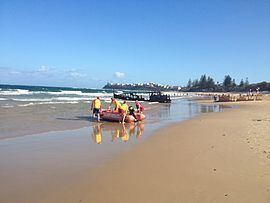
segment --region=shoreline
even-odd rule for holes
[[[98,166],[90,169],[87,165],[83,167],[79,166],[89,158],[85,157],[76,161],[70,166],[67,158],[63,161],[64,167],[58,167],[59,172],[63,169],[62,174],[50,175],[48,180],[38,176],[37,180],[36,187],[31,184],[26,186],[23,180],[20,184],[22,188],[16,184],[15,191],[8,191],[8,187],[2,185],[3,199],[7,202],[23,202],[22,198],[27,202],[180,202],[264,202],[268,202],[270,198],[270,152],[267,148],[270,143],[265,135],[270,132],[267,118],[270,122],[269,100],[261,102],[235,103],[241,108],[229,108],[222,112],[201,114],[188,120],[173,123],[163,126],[145,141],[120,153]],[[265,141],[265,145],[254,145],[259,139],[251,139],[254,132],[250,125],[263,125],[258,136],[262,136],[260,142]],[[17,195],[13,197],[5,195],[9,193]],[[197,101],[206,104],[210,101]],[[230,107],[233,103],[224,103]],[[4,181],[9,186],[8,180]]]
[[[53,132],[59,132],[69,130],[78,130],[85,127],[91,126],[96,123],[92,118],[89,104],[81,103],[77,104],[60,104],[35,106],[23,107],[15,107],[10,109],[6,108],[0,108],[0,140],[4,140],[12,138],[17,139],[15,138],[31,135],[41,134]],[[157,107],[154,105],[146,104],[147,108],[144,112],[148,113],[152,111]]]
[[[11,109],[5,108],[0,109],[0,140],[14,139],[30,135],[35,135],[54,132],[59,132],[71,130],[78,130],[82,128],[91,126],[97,123],[91,116],[91,111],[89,111],[89,104],[80,103],[82,104],[60,104],[51,106],[47,105],[24,107],[16,107]],[[145,110],[144,112],[147,116],[151,114],[156,110],[163,107],[165,104],[159,104],[145,103]],[[107,121],[103,121],[100,123],[107,123]],[[180,100],[187,100],[185,97]],[[129,104],[133,104],[133,102],[129,102]]]
[[[262,102],[248,103],[241,102],[240,108],[227,110],[216,114],[205,114],[183,122],[165,127],[136,148],[130,149],[127,153],[117,157],[104,167],[101,167],[94,172],[94,179],[92,184],[86,183],[87,187],[87,191],[82,199],[91,202],[127,202],[228,202],[269,202],[270,198],[270,149],[262,149],[258,146],[256,148],[250,139],[254,132],[251,132],[253,121],[257,117],[262,117],[258,113],[270,107],[269,101]],[[268,123],[264,123],[258,136],[262,136],[266,140],[270,130]],[[176,132],[184,132],[185,135],[189,134],[189,136],[181,136],[177,137]],[[270,115],[269,110],[264,113]],[[166,140],[163,136],[169,136]]]

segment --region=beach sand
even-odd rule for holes
[[[236,103],[240,108],[227,110],[221,113],[210,113],[182,123],[174,125],[162,130],[134,149],[120,156],[104,167],[97,170],[92,184],[86,184],[87,189],[81,199],[86,202],[266,202],[270,202],[270,102],[268,98],[261,102]]]
[[[239,202],[270,202],[270,101],[268,96],[263,101],[232,103],[240,108],[229,108],[220,113],[207,113],[190,120],[174,124],[157,131],[155,135],[150,137],[145,141],[129,149],[103,164],[88,171],[79,160],[74,164],[75,172],[71,174],[69,170],[63,171],[57,182],[53,177],[46,179],[31,180],[32,184],[24,186],[24,179],[28,177],[31,179],[31,175],[25,177],[21,174],[16,174],[21,180],[13,190],[7,188],[2,181],[1,188],[1,202],[107,202]],[[62,165],[65,161],[56,163],[56,167]],[[51,173],[45,169],[40,173]],[[3,181],[8,184],[8,177]],[[229,103],[224,105],[233,105]]]

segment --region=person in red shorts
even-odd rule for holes
[[[137,111],[137,112],[142,113],[144,110],[144,106],[137,100],[136,99],[135,103]]]

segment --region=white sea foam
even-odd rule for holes
[[[44,99],[40,98],[29,98],[25,99],[11,99],[14,101],[29,102],[34,102],[45,101],[43,102],[48,101],[52,101],[52,99],[50,98],[46,99],[48,98],[42,98]]]
[[[22,89],[4,90],[1,89],[0,91],[0,95],[7,95],[5,96],[11,95],[9,96],[16,95],[23,95],[42,94],[59,95],[74,95],[85,96],[89,96],[98,97],[96,96],[110,97],[114,94],[110,93],[106,93],[105,91],[92,93],[85,93],[81,91],[65,91],[63,90],[59,92],[55,92],[41,91],[31,91]]]
[[[0,91],[0,95],[10,96],[17,95],[27,95],[32,94],[34,93],[28,90],[18,89],[13,89],[15,90],[10,90]]]
[[[80,97],[55,97],[57,98],[53,98],[53,100],[60,101],[83,101],[84,100],[85,101],[94,99],[95,98]]]
[[[79,91],[61,91],[59,92],[43,92],[45,93],[53,95],[79,95],[83,92]]]
[[[176,100],[184,98],[184,96],[182,96],[172,97],[171,95],[170,99],[172,100]]]
[[[103,91],[104,92],[90,93],[84,93],[80,91],[63,91],[59,92],[45,92],[43,93],[54,95],[72,95],[87,96],[98,97],[96,96],[107,97],[111,97],[114,95],[111,93],[107,93]]]
[[[98,96],[100,96],[102,100],[104,100],[109,101],[110,99],[113,95],[112,93],[108,93],[104,91],[89,93],[85,93],[81,91],[77,90],[72,91],[64,90],[58,92],[46,91],[33,91],[22,89],[2,89],[0,92],[0,96],[2,95],[4,97],[0,97],[0,102],[1,101],[9,100],[10,101],[18,102],[17,106],[28,106],[48,104],[75,104],[80,102],[84,102],[89,103]],[[10,106],[11,107],[4,107],[6,108],[10,108],[14,106]],[[24,103],[19,103],[22,102]]]
[[[4,108],[13,108],[15,106],[11,105],[4,105],[0,107]]]
[[[151,105],[160,103],[158,102],[149,102],[148,104]]]
[[[52,104],[75,104],[79,103],[76,101],[62,102],[55,102],[52,101],[48,102],[39,102],[33,103],[33,102],[26,104],[19,105],[17,106],[24,107],[36,105]]]
[[[16,98],[12,99],[13,101],[28,102],[45,102],[62,101],[90,101],[94,99],[96,97],[55,97],[51,98],[26,98],[22,99]]]

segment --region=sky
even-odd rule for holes
[[[0,84],[17,84],[100,88],[108,82],[133,83],[152,82],[173,85],[185,85],[189,79],[198,79],[202,74],[206,74],[221,82],[228,73],[237,82],[248,77],[250,82],[270,81],[270,0],[142,0],[100,0],[76,1],[68,0],[64,1],[56,0],[0,0]]]

